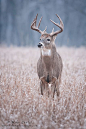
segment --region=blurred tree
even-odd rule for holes
[[[55,30],[60,29],[51,23],[49,19],[51,19],[55,21],[55,22],[59,22],[58,18],[54,15],[57,13],[62,18],[64,25],[64,29],[63,33],[59,34],[57,37],[56,41],[59,46],[65,45],[70,46],[76,46],[78,47],[84,45],[86,46],[86,4],[86,0],[77,0],[79,1],[71,0],[47,0],[0,0],[0,44],[5,44],[8,46],[12,44],[13,45],[22,46],[35,46],[38,44],[39,40],[40,34],[36,32],[31,30],[30,26],[37,13],[39,14],[38,19],[39,20],[41,16],[43,16],[42,23],[41,21],[40,29],[43,31],[47,24],[47,31],[49,34],[54,26]]]

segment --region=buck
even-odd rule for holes
[[[49,34],[46,32],[47,26],[44,31],[41,31],[39,28],[42,18],[42,16],[39,22],[38,27],[36,27],[37,18],[38,14],[37,14],[35,19],[33,21],[31,25],[31,29],[37,31],[41,34],[40,41],[38,45],[39,49],[40,47],[41,54],[37,64],[37,70],[40,81],[41,94],[43,95],[44,91],[48,92],[47,93],[52,95],[53,98],[55,94],[56,91],[58,97],[60,93],[59,90],[59,86],[61,82],[61,78],[62,70],[63,66],[61,56],[57,53],[55,43],[56,36],[63,31],[63,23],[60,17],[56,14],[56,15],[59,19],[60,20],[60,24],[56,23],[50,19],[50,21],[60,28],[60,30],[54,32],[54,28],[50,34]],[[52,90],[49,90],[50,89]]]

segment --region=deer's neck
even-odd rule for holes
[[[48,56],[50,57],[51,55],[51,49],[42,49],[42,55],[43,57]]]
[[[44,75],[48,83],[49,82],[52,80],[53,70],[54,57],[56,53],[56,47],[54,46],[53,45],[52,49],[48,49],[44,50],[42,48],[41,55],[42,61],[44,69]]]
[[[54,57],[56,51],[56,47],[54,46],[50,49],[42,49],[41,52],[42,60],[44,65],[46,69],[46,70],[50,71],[52,68]]]

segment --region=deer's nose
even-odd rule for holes
[[[39,42],[38,47],[41,48],[39,47],[43,46],[45,45],[41,42]]]
[[[39,43],[38,46],[39,48],[43,45]]]

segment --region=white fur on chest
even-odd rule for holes
[[[49,49],[43,50],[42,48],[42,56],[51,56],[51,50]]]

